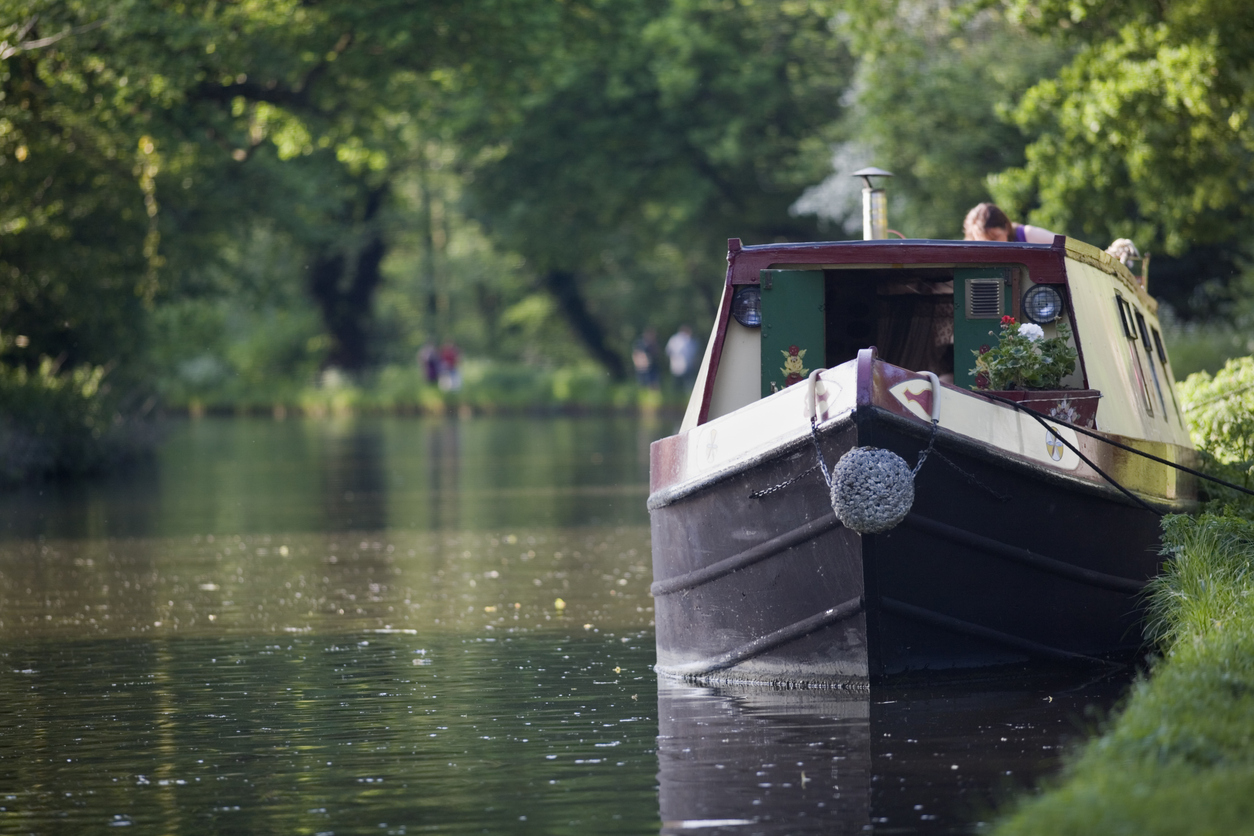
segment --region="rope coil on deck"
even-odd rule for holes
[[[914,500],[914,479],[933,447],[939,420],[940,382],[935,374],[924,372],[932,381],[932,426],[928,444],[912,469],[898,454],[886,449],[868,446],[856,447],[846,452],[830,473],[819,445],[816,414],[811,413],[811,429],[819,465],[829,489],[832,508],[844,526],[861,534],[879,533],[892,529],[902,522],[910,511]],[[810,376],[811,390],[816,384],[818,370]]]

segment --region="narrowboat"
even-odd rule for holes
[[[1155,301],[1125,263],[1088,244],[1058,235],[1051,244],[887,239],[869,224],[864,241],[749,245],[730,239],[722,299],[689,404],[677,433],[651,444],[650,499],[658,674],[694,681],[760,683],[784,687],[860,687],[901,673],[1017,664],[1036,659],[1100,662],[1128,658],[1141,646],[1142,589],[1159,569],[1159,515],[1194,508],[1197,483],[1174,465],[1196,460],[1176,395]],[[1074,351],[1074,368],[1050,389],[989,390],[976,373],[976,358],[997,341],[1004,317],[1035,324],[1045,339],[1060,338]],[[865,496],[872,516],[901,499],[905,506],[883,526],[854,525],[839,506],[828,479],[859,451],[885,452],[907,466],[908,484]],[[851,478],[872,483],[879,476],[860,458]]]

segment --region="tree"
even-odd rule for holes
[[[646,0],[634,3],[582,2],[549,6],[553,19],[536,33],[543,39],[523,66],[515,66],[458,133],[468,148],[489,157],[467,186],[473,211],[497,241],[521,254],[592,355],[618,377],[624,375],[627,345],[646,322],[669,326],[713,312],[727,237],[741,236],[751,241],[812,237],[814,221],[790,215],[787,208],[826,165],[829,127],[841,114],[840,98],[851,74],[852,61],[830,29],[831,9],[820,4],[726,3],[715,0]],[[495,64],[481,64],[475,69],[500,79]]]
[[[926,12],[916,3],[859,4],[844,33],[859,57],[857,96],[842,125],[837,170],[821,189],[814,190],[797,206],[843,224],[849,233],[861,236],[860,182],[849,179],[853,170],[872,164],[891,170],[895,178],[888,182],[890,226],[911,238],[961,238],[963,218],[970,206],[989,199],[987,176],[1022,163],[1029,136],[1002,117],[1002,108],[1015,101],[1042,76],[1054,73],[1067,55],[1063,47],[1006,20],[996,9],[974,11],[964,3],[928,5]]]
[[[103,34],[104,19],[79,6],[64,20],[7,4],[0,18],[16,21],[4,29],[0,45],[0,348],[5,365],[37,369],[45,357],[54,358],[57,368],[94,364],[125,365],[142,352],[144,331],[132,327],[155,292],[154,277],[160,265],[155,181],[164,159],[142,121],[124,105],[133,96],[126,73],[110,66],[92,66],[72,57],[72,49]]]
[[[1044,224],[1098,241],[1130,236],[1145,249],[1163,248],[1176,256],[1195,246],[1248,239],[1254,217],[1254,179],[1249,162],[1254,151],[1254,128],[1250,118],[1254,103],[1254,17],[1240,0],[1192,0],[1180,3],[1079,0],[1011,1],[1010,13],[1025,25],[1078,45],[1076,56],[1058,75],[1036,84],[1012,112],[1015,122],[1033,138],[1022,166],[1009,169],[991,181],[996,196],[1007,208],[1027,212]]]

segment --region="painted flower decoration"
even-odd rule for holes
[[[804,360],[807,350],[791,344],[787,351],[781,351],[784,357],[784,367],[780,370],[784,377],[784,385],[788,386],[800,381],[810,372],[804,365]]]

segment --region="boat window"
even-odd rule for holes
[[[1126,301],[1116,293],[1116,299],[1119,311],[1120,318],[1125,336],[1129,339],[1134,340],[1137,338],[1131,324],[1131,316],[1130,307]]]
[[[1138,338],[1131,306],[1120,294],[1116,294],[1115,299],[1127,342],[1130,360],[1130,367],[1135,379],[1136,385],[1141,394],[1142,403],[1148,415],[1154,416],[1153,405],[1144,371],[1136,345]]]
[[[1164,371],[1164,377],[1167,382],[1166,388],[1173,402],[1173,408],[1177,417],[1178,422],[1183,426],[1183,420],[1173,387],[1170,382],[1170,379],[1167,373],[1168,368],[1167,357],[1161,336],[1157,328],[1151,327],[1156,353]]]
[[[1167,421],[1167,411],[1157,366],[1154,356],[1146,321],[1142,313],[1137,309],[1135,316],[1141,340],[1154,385],[1157,394],[1163,420]]]
[[[1152,331],[1156,352],[1160,361],[1165,368],[1167,364],[1167,359],[1163,343],[1158,331],[1155,327]]]

